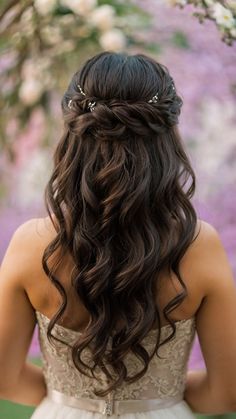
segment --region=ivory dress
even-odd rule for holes
[[[104,398],[98,398],[94,393],[95,388],[107,388],[106,375],[102,371],[99,376],[99,381],[83,375],[74,367],[70,352],[70,348],[62,343],[56,343],[56,349],[49,343],[46,335],[49,319],[41,313],[36,311],[39,330],[39,338],[43,364],[43,369],[48,390],[47,395],[36,408],[31,418],[36,419],[104,419],[105,417],[125,419],[188,419],[196,418],[183,398],[187,363],[195,332],[195,322],[193,318],[176,322],[176,337],[161,347],[159,353],[161,357],[154,356],[145,375],[137,381],[131,384],[125,383]],[[56,324],[52,333],[71,345],[81,333]],[[130,352],[125,361],[129,376],[140,370],[143,364]],[[156,331],[152,329],[142,342],[146,349],[150,354],[155,346]],[[168,325],[161,328],[161,339],[167,337],[172,330]]]

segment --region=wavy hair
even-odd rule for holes
[[[189,160],[183,147],[177,126],[182,102],[167,68],[146,55],[131,55],[104,52],[92,58],[74,75],[61,101],[65,127],[64,133],[55,151],[53,172],[45,191],[46,208],[58,234],[45,250],[43,257],[43,268],[62,296],[61,307],[51,320],[48,329],[48,339],[53,340],[52,329],[64,312],[69,303],[65,289],[49,264],[49,259],[59,248],[72,256],[74,266],[71,276],[71,285],[90,314],[89,324],[71,348],[74,364],[81,373],[96,378],[96,367],[107,375],[109,387],[96,391],[96,395],[104,396],[123,382],[133,382],[144,375],[153,356],[158,353],[158,348],[175,336],[176,326],[170,314],[187,297],[187,289],[179,271],[179,263],[193,239],[198,218],[190,201],[195,189],[195,176]],[[156,301],[157,284],[163,269],[174,272],[183,290],[161,310]],[[133,376],[129,376],[124,360],[126,355],[130,351],[142,361],[143,368]],[[144,348],[142,340],[156,324],[157,339],[151,356]],[[161,341],[161,314],[171,326],[171,332],[167,339]],[[91,349],[91,362],[86,364],[81,355],[86,347]],[[119,319],[123,321],[121,329],[116,328]]]

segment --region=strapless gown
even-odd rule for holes
[[[104,373],[100,370],[99,381],[81,374],[74,366],[68,345],[58,342],[55,347],[48,342],[47,335],[48,318],[40,312],[36,312],[39,334],[39,339],[43,364],[43,370],[47,386],[47,395],[36,408],[31,418],[36,419],[103,419],[107,417],[113,419],[117,418],[124,419],[190,419],[196,418],[183,398],[185,384],[187,364],[195,333],[195,322],[193,318],[176,322],[176,336],[160,348],[160,357],[154,356],[151,361],[147,371],[142,378],[131,384],[124,383],[104,398],[99,398],[94,394],[94,390],[107,387],[107,379]],[[81,333],[56,324],[52,333],[71,346]],[[129,376],[135,374],[144,365],[130,352],[125,359],[125,362]],[[153,349],[157,332],[152,329],[141,343],[150,354]],[[172,330],[168,325],[161,328],[161,339],[165,339]],[[90,359],[87,348],[81,358],[86,361],[86,356]]]

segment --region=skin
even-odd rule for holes
[[[210,224],[199,220],[196,232],[200,229],[198,237],[189,247],[180,263],[180,272],[188,290],[188,296],[184,301],[172,314],[173,320],[181,320],[195,316],[198,335],[206,365],[206,371],[188,372],[185,399],[195,413],[224,413],[236,410],[236,392],[235,388],[236,372],[236,291],[231,267],[218,233]],[[46,394],[46,386],[41,368],[27,363],[26,359],[36,322],[35,309],[50,318],[60,306],[60,296],[45,274],[42,268],[41,259],[45,248],[55,235],[55,231],[49,218],[31,220],[19,227],[13,236],[2,263],[0,274],[0,376],[5,378],[0,381],[0,398],[28,405],[37,406]],[[58,269],[58,276],[69,295],[69,308],[59,324],[82,332],[89,320],[89,313],[70,288],[69,277],[74,264],[68,255]],[[161,308],[180,290],[178,281],[173,273],[170,278],[167,273],[163,271],[158,292],[157,302]]]

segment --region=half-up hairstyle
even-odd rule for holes
[[[43,258],[43,268],[62,296],[62,305],[49,324],[48,336],[52,341],[51,331],[64,312],[68,304],[66,292],[54,271],[49,266],[48,260],[59,249],[71,255],[74,265],[71,277],[71,285],[90,314],[89,324],[72,347],[72,355],[75,366],[83,374],[95,377],[95,368],[103,369],[110,384],[105,390],[97,391],[97,395],[104,396],[123,382],[133,382],[144,375],[153,356],[158,353],[158,348],[176,335],[176,326],[170,314],[187,296],[187,290],[179,271],[179,263],[193,239],[198,218],[190,201],[195,189],[195,176],[188,158],[183,148],[177,127],[182,101],[178,95],[173,80],[166,67],[143,55],[129,55],[104,52],[87,61],[80,71],[75,73],[62,100],[62,109],[66,128],[55,152],[54,170],[46,188],[46,207],[57,232],[56,237],[45,250]],[[164,269],[175,273],[183,290],[161,310],[156,301],[157,286],[160,274]],[[143,369],[133,376],[129,376],[124,360],[129,350],[143,362]],[[157,332],[156,344],[150,356],[142,345],[142,340],[155,325]],[[162,314],[171,326],[172,333],[165,341],[161,340],[161,320]],[[91,349],[91,362],[88,366],[80,357],[87,346]],[[121,319],[124,325],[118,330],[117,325]]]

